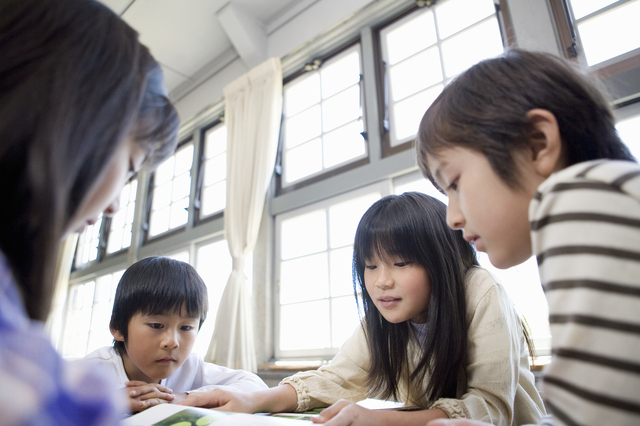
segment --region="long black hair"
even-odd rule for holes
[[[450,229],[446,222],[446,206],[434,198],[418,192],[407,192],[401,195],[393,195],[385,197],[373,204],[362,217],[357,229],[354,244],[353,266],[354,292],[362,294],[362,310],[364,314],[364,323],[371,360],[367,381],[370,393],[385,398],[397,399],[400,380],[404,373],[408,376],[410,389],[420,393],[425,376],[430,377],[425,394],[417,397],[426,403],[445,397],[456,397],[457,386],[460,380],[466,380],[465,365],[467,350],[467,333],[464,283],[466,275],[470,268],[478,265],[474,249],[464,240],[460,231]],[[366,262],[376,256],[382,258],[397,258],[418,264],[427,271],[431,288],[431,294],[427,312],[429,330],[420,344],[424,351],[422,357],[413,371],[406,370],[412,354],[408,353],[408,347],[413,335],[407,322],[395,324],[388,322],[378,311],[365,286],[364,273]]]
[[[129,135],[147,151],[147,164],[154,165],[174,152],[179,122],[176,112],[164,93],[161,71],[146,47],[139,43],[137,33],[107,7],[93,0],[3,0],[0,4],[0,198],[4,206],[0,210],[0,249],[7,258],[20,290],[29,316],[43,321],[49,312],[53,285],[53,271],[60,241],[68,230],[70,222],[118,147]]]

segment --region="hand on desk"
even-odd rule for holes
[[[152,384],[141,381],[130,381],[125,383],[125,390],[129,399],[130,409],[131,413],[136,413],[161,403],[168,403],[173,402],[176,397],[172,392],[172,390],[159,384]]]
[[[312,422],[325,424],[328,426],[345,426],[349,425],[354,426],[360,425],[375,426],[377,421],[381,420],[379,416],[372,410],[367,409],[353,402],[345,400],[340,400],[320,413],[316,416],[312,417]]]
[[[470,420],[464,419],[437,419],[427,423],[427,426],[491,426],[491,424],[479,421]]]
[[[214,389],[205,391],[191,391],[184,400],[177,404],[182,405],[209,408],[215,408],[224,411],[243,413],[254,413],[256,409],[252,393],[246,392],[236,392],[219,389]]]

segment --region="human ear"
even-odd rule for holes
[[[113,329],[115,328],[110,328],[110,331],[112,335],[114,338],[114,340],[123,342],[125,341],[124,337],[120,331]]]
[[[546,179],[549,176],[554,172],[562,168],[562,146],[559,128],[554,114],[547,110],[535,108],[526,113],[534,130],[533,134],[529,136],[532,153],[532,164],[536,172]]]

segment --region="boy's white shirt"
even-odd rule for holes
[[[269,388],[258,376],[248,371],[232,369],[204,361],[195,353],[191,353],[185,362],[169,377],[162,380],[160,384],[169,388],[175,393],[179,393],[188,391],[218,388],[234,391],[251,392]],[[129,380],[123,364],[122,358],[112,346],[108,346],[98,349],[87,356],[82,360],[101,366],[119,382],[123,384]]]

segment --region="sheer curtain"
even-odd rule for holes
[[[233,268],[220,301],[212,340],[205,360],[232,368],[257,372],[257,365],[254,340],[252,306],[249,291],[249,282],[243,271],[246,257],[253,251],[257,238],[267,191],[275,163],[282,109],[282,72],[280,59],[272,58],[259,65],[224,88],[225,104],[225,121],[227,128],[227,199],[224,217],[225,235],[233,261]]]

